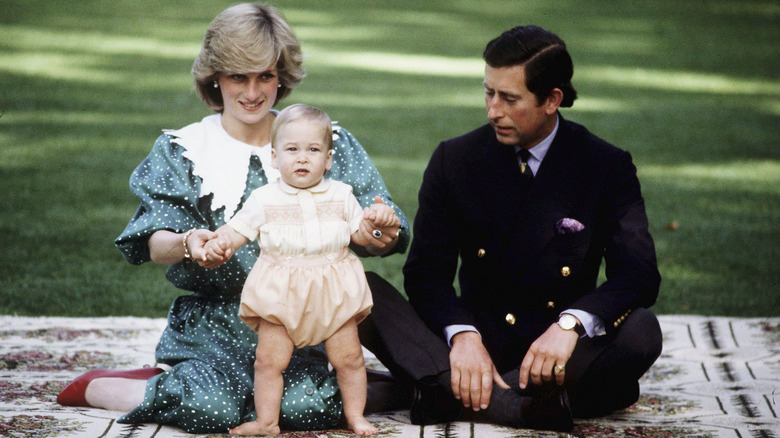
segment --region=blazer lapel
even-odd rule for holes
[[[568,216],[574,204],[579,180],[578,162],[581,158],[574,144],[570,140],[568,123],[561,117],[558,131],[536,175],[521,216],[521,222],[526,231],[525,238],[529,249],[542,251],[556,234],[555,221]]]
[[[494,133],[491,127],[486,139],[482,144],[482,149],[476,153],[473,180],[478,186],[483,213],[490,214],[497,218],[504,218],[496,222],[507,230],[515,226],[506,218],[518,218],[521,211],[522,200],[519,192],[520,173],[513,147],[502,144],[497,141]]]

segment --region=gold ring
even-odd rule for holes
[[[560,365],[556,364],[554,367],[554,373],[558,374],[559,373],[563,372],[565,370],[565,366]]]

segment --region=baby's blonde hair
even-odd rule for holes
[[[280,129],[290,123],[301,119],[319,124],[323,135],[323,143],[329,151],[332,147],[333,137],[332,122],[328,115],[322,110],[318,108],[304,104],[293,104],[279,112],[272,126],[270,135],[272,147],[276,147],[277,141],[277,136]]]

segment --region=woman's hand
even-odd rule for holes
[[[195,260],[201,267],[209,269],[215,268],[223,264],[229,260],[233,253],[229,250],[229,244],[218,236],[205,242],[202,248],[202,256]]]
[[[187,239],[186,244],[193,261],[199,264],[201,267],[209,269],[217,267],[227,261],[232,254],[224,254],[224,250],[221,254],[209,254],[207,250],[207,245],[210,241],[213,246],[219,234],[206,229],[196,229]]]
[[[149,248],[151,261],[161,264],[172,264],[180,262],[185,258],[184,238],[186,233],[178,233],[167,230],[158,230],[151,235],[147,243]],[[196,229],[186,236],[186,243],[190,256],[195,260],[202,260],[203,254],[203,248],[206,242],[216,236],[215,232],[205,229]]]
[[[227,225],[224,225],[214,232],[206,230],[199,230],[193,233],[195,237],[194,242],[192,237],[188,238],[188,243],[193,260],[197,262],[201,267],[209,269],[215,268],[227,262],[235,253],[238,249],[250,240],[235,231]],[[205,231],[205,233],[198,233],[198,231]]]
[[[400,226],[400,220],[393,209],[383,201],[382,197],[376,196],[374,199],[374,204],[364,209],[364,219],[361,221],[359,229],[356,233],[360,234],[359,239],[363,242],[367,252],[372,255],[382,255],[387,253],[393,249],[397,243]]]

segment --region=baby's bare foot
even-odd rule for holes
[[[268,425],[262,424],[256,421],[244,423],[234,428],[230,429],[229,433],[232,435],[251,435],[272,436],[279,435],[281,431],[278,424]]]
[[[347,422],[349,427],[355,434],[363,436],[370,435],[375,435],[379,433],[379,429],[374,426],[363,417],[361,416],[359,417],[351,418],[347,418]]]

